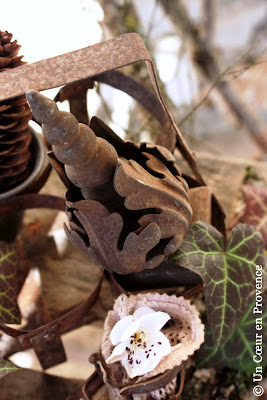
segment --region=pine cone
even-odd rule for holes
[[[26,179],[30,172],[29,162],[31,157],[29,147],[32,136],[28,122],[31,118],[31,113],[24,95],[10,100],[0,102],[0,192],[4,192],[16,186],[21,182]],[[17,44],[16,40],[12,42],[12,34],[7,32],[0,31],[0,72],[23,65],[22,56],[17,55],[21,46]]]

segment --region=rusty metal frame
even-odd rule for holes
[[[145,61],[151,81],[163,110],[169,122],[169,137],[164,146],[172,151],[176,145],[190,166],[196,178],[201,185],[205,185],[205,182],[197,167],[195,157],[189,148],[166,106],[160,91],[153,62],[140,35],[133,33],[128,33],[104,42],[68,53],[34,63],[21,66],[7,71],[3,71],[0,75],[0,101],[6,100],[21,95],[25,94],[28,90],[33,89],[40,91],[56,87],[88,78],[141,61]]]

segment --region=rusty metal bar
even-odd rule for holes
[[[34,63],[25,65],[11,70],[0,73],[0,101],[24,94],[30,89],[34,89],[40,91],[47,89],[56,87],[87,78],[140,61],[145,61],[151,81],[164,111],[169,119],[169,135],[173,138],[163,143],[167,148],[172,151],[177,140],[177,146],[190,166],[196,177],[201,185],[205,185],[204,180],[197,167],[194,155],[190,150],[167,108],[160,92],[154,67],[151,58],[141,37],[135,33],[129,33],[114,38],[110,40],[68,53]]]

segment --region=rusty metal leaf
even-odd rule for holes
[[[147,167],[161,175],[161,179],[146,172],[145,169],[133,160],[127,161],[121,159],[114,178],[114,186],[117,193],[125,199],[124,203],[126,208],[130,210],[136,210],[153,209],[155,210],[141,217],[137,223],[143,228],[155,222],[161,231],[161,239],[170,239],[164,250],[164,255],[172,254],[179,247],[188,228],[192,213],[188,200],[188,196],[183,183],[174,177],[166,167],[157,158],[152,155],[147,153],[143,153],[149,159],[146,163]]]
[[[100,262],[104,268],[120,273],[138,272],[145,268],[153,268],[154,264],[158,264],[165,256],[158,256],[149,261],[146,261],[146,254],[160,242],[160,228],[154,223],[151,224],[138,234],[133,232],[129,234],[123,246],[122,250],[118,250],[118,243],[123,227],[123,218],[117,213],[110,213],[106,207],[95,201],[83,200],[70,205],[70,209],[74,209],[74,214],[81,224],[84,230],[90,239],[90,242],[87,247],[82,237],[78,234],[76,230],[70,230],[65,226],[66,233],[70,240],[74,243],[82,250],[88,253],[96,262]]]
[[[179,246],[188,228],[192,213],[189,205],[186,185],[181,177],[175,176],[163,162],[148,151],[155,153],[165,161],[177,175],[178,171],[175,166],[171,154],[164,148],[142,144],[140,148],[132,143],[125,143],[113,135],[111,140],[120,154],[127,153],[126,149],[130,150],[128,157],[136,157],[144,166],[131,159],[130,162],[120,157],[114,178],[114,187],[116,191],[124,201],[124,206],[118,203],[118,212],[111,213],[108,208],[96,201],[86,200],[68,204],[70,213],[70,229],[66,228],[66,233],[73,243],[88,254],[105,268],[122,274],[154,268],[168,255],[174,252]],[[80,232],[78,221],[84,230]],[[88,241],[84,239],[87,234]]]
[[[181,176],[173,155],[166,148],[145,143],[124,142],[113,131],[97,118],[93,118],[90,127],[80,124],[72,114],[58,110],[55,102],[33,90],[26,93],[34,116],[42,125],[43,133],[52,146],[54,157],[49,156],[58,174],[69,189],[68,195],[70,216],[70,230],[66,229],[67,234],[74,244],[88,253],[105,268],[120,273],[128,273],[156,267],[165,257],[177,250],[189,226],[192,214],[188,194],[188,186]],[[73,185],[78,189],[77,198],[72,191]],[[91,128],[96,127],[96,134]]]

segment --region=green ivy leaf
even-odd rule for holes
[[[225,249],[222,235],[212,226],[201,222],[189,225],[191,226],[185,237],[181,247],[172,260],[181,266],[189,269],[198,274],[202,277],[205,288],[205,295],[206,309],[208,321],[211,328],[215,349],[222,345],[231,334],[233,330],[244,314],[247,309],[248,298],[250,293],[255,287],[255,268],[258,264],[263,266],[265,264],[264,247],[263,241],[259,232],[254,228],[249,225],[239,224],[233,229],[232,234]]]
[[[19,309],[17,303],[17,276],[16,272],[17,264],[16,249],[9,244],[5,242],[0,242],[0,324],[4,323],[13,324],[20,324],[20,314]]]
[[[0,362],[0,379],[9,374],[17,371],[21,369],[15,365],[11,362],[7,360],[1,359]]]
[[[260,366],[264,369],[267,365],[267,296],[263,296],[263,315],[253,314],[253,309],[255,305],[255,301],[252,301],[243,317],[230,336],[217,352],[216,351],[212,343],[212,338],[210,329],[206,329],[206,337],[205,342],[198,353],[199,367],[229,367],[236,370],[251,373],[255,372],[256,367]],[[262,361],[257,363],[252,359],[255,355],[256,334],[262,336]],[[258,323],[256,329],[256,318],[262,318],[262,325]],[[261,339],[257,336],[258,341],[257,345],[261,346]],[[262,330],[258,328],[262,326]],[[257,356],[258,362],[260,360]]]

